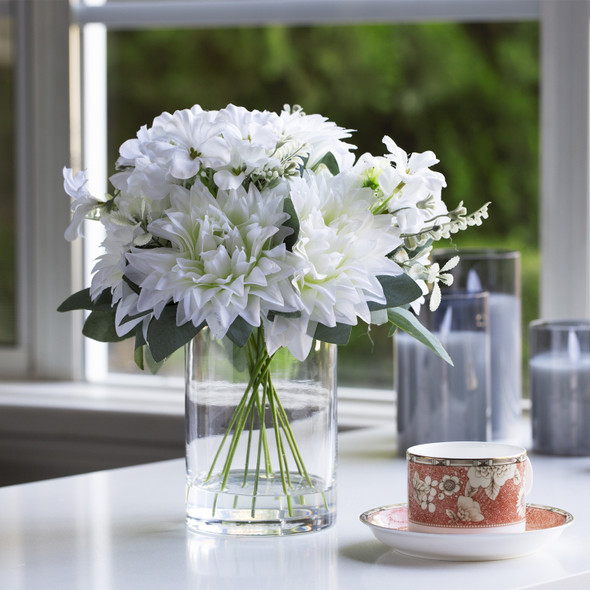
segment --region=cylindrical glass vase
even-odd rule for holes
[[[301,363],[282,347],[269,359],[262,330],[255,330],[242,348],[227,339],[216,340],[205,327],[186,348],[186,415],[187,525],[192,530],[208,533],[239,535],[287,535],[319,530],[331,525],[335,519],[336,501],[335,480],[337,427],[336,412],[336,346],[315,341],[309,356]]]
[[[441,265],[454,256],[459,255],[460,263],[451,270],[454,280],[451,290],[457,289],[472,292],[489,291],[489,313],[491,348],[491,390],[492,440],[515,443],[520,440],[521,431],[522,383],[521,267],[520,253],[512,250],[489,248],[487,249],[446,249],[438,250],[433,253],[433,260]]]

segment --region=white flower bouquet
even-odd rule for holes
[[[438,161],[432,151],[409,156],[388,137],[382,139],[389,152],[380,158],[365,153],[356,161],[346,140],[351,133],[318,115],[307,115],[299,108],[286,108],[279,114],[230,106],[218,111],[205,111],[198,107],[161,115],[121,146],[116,173],[110,178],[114,195],[93,196],[87,191],[85,173],[64,169],[65,189],[72,199],[73,219],[65,234],[70,241],[81,234],[85,218],[100,220],[106,233],[90,287],[68,298],[58,310],[89,309],[83,333],[90,338],[110,342],[136,336],[136,363],[143,369],[145,359],[154,368],[208,325],[213,335],[244,346],[253,330],[262,327],[269,356],[283,345],[298,359],[306,358],[314,338],[345,345],[353,325],[390,322],[425,342],[439,354],[445,354],[438,343],[420,325],[406,307],[420,305],[431,286],[433,307],[441,297],[437,282],[452,280],[442,269],[428,261],[432,243],[470,225],[478,225],[487,215],[487,205],[469,216],[462,205],[449,212],[440,195],[446,183],[443,175],[430,169]]]
[[[110,342],[135,337],[136,364],[155,371],[170,354],[190,342],[206,325],[216,339],[227,338],[248,351],[250,379],[221,446],[231,439],[221,475],[221,492],[229,476],[238,439],[254,412],[259,412],[261,436],[266,438],[263,407],[270,410],[280,449],[289,449],[302,477],[311,483],[271,378],[271,358],[283,346],[301,361],[307,357],[314,340],[346,345],[353,325],[392,322],[449,360],[439,342],[418,321],[409,306],[418,308],[430,290],[432,307],[441,299],[437,282],[450,283],[453,259],[442,268],[428,260],[433,242],[472,225],[479,225],[487,215],[487,204],[469,216],[462,204],[449,211],[440,197],[445,177],[431,169],[438,161],[432,152],[408,155],[388,137],[382,139],[389,153],[376,157],[366,153],[355,160],[349,132],[319,115],[307,115],[298,107],[278,113],[253,111],[231,105],[219,111],[206,111],[197,106],[158,117],[121,146],[116,172],[111,178],[113,195],[91,196],[83,173],[64,169],[65,189],[72,199],[73,218],[65,237],[71,240],[82,234],[84,219],[98,219],[105,229],[103,252],[96,262],[90,288],[70,296],[58,310],[89,309],[83,334],[96,340]],[[278,467],[291,514],[289,474],[283,457]],[[262,444],[255,475],[257,488],[261,462],[270,474],[270,455]]]

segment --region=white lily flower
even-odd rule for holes
[[[390,137],[386,136],[382,140],[390,152],[385,156],[393,165],[400,182],[387,202],[388,211],[394,215],[402,233],[407,234],[415,234],[431,226],[434,219],[440,222],[440,217],[447,213],[447,208],[441,197],[441,191],[446,185],[445,177],[440,173],[430,170],[430,166],[436,165],[439,161],[433,152],[413,153],[409,157],[405,151],[397,146]]]
[[[64,167],[63,172],[65,192],[72,198],[71,208],[73,215],[71,222],[65,232],[65,239],[72,242],[77,236],[83,236],[82,228],[84,220],[94,215],[99,213],[100,209],[111,199],[107,197],[99,199],[91,195],[86,186],[87,180],[84,172],[80,171],[74,174],[71,169]]]

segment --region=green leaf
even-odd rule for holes
[[[144,312],[140,312],[136,314],[130,315],[126,315],[121,321],[122,324],[126,323],[126,322],[134,320],[148,315],[152,312],[149,310]]]
[[[288,220],[283,223],[284,226],[292,229],[294,232],[285,238],[284,242],[288,250],[291,251],[297,241],[299,233],[300,225],[298,217],[293,203],[290,198],[285,198],[283,205],[283,211],[290,216]]]
[[[139,369],[143,371],[145,367],[144,362],[144,354],[145,340],[143,336],[142,330],[136,330],[136,336],[134,354],[134,359],[135,363]]]
[[[410,259],[413,259],[419,256],[425,250],[432,245],[433,241],[434,240],[430,239],[423,244],[419,246],[412,250],[407,250],[407,253]]]
[[[272,310],[268,312],[267,317],[271,322],[275,320],[273,319],[278,316],[288,318],[297,318],[301,317],[301,311],[286,312],[280,311],[274,311]]]
[[[400,308],[388,309],[388,318],[391,323],[425,345],[449,364],[454,366],[450,357],[438,339],[421,324],[416,316],[411,311]],[[394,328],[390,335],[396,330]]]
[[[150,350],[147,345],[143,345],[136,348],[134,354],[134,359],[136,364],[140,370],[145,370],[146,366],[153,375],[157,374],[164,363],[164,361],[158,362],[154,360]]]
[[[344,345],[348,343],[352,328],[350,325],[337,323],[335,327],[328,327],[322,324],[318,324],[313,337],[318,340],[339,345]]]
[[[183,346],[191,340],[204,327],[204,323],[196,328],[190,321],[180,326],[176,326],[176,305],[167,305],[162,312],[159,319],[153,318],[148,326],[147,337],[148,345],[155,362],[159,363],[163,361],[175,351]]]
[[[122,278],[125,283],[130,287],[132,291],[139,295],[141,293],[141,289],[137,284],[132,281],[125,275],[123,275]]]
[[[115,329],[115,318],[116,308],[109,308],[109,311],[92,311],[86,320],[83,327],[82,333],[89,338],[102,342],[119,342],[132,336],[133,333],[127,334],[123,336],[118,336]]]
[[[338,163],[335,157],[331,152],[327,152],[317,163],[313,168],[314,172],[318,169],[321,164],[325,165],[333,176],[336,176],[340,171]]]
[[[245,345],[253,330],[253,326],[249,324],[239,315],[232,324],[228,330],[227,335],[230,340],[237,346],[242,347]]]
[[[134,349],[134,361],[136,365],[139,369],[143,371],[145,369],[144,362],[144,350],[145,346],[140,346]]]
[[[90,294],[90,289],[86,288],[71,295],[57,308],[57,311],[62,312],[77,310],[107,311],[111,308],[112,302],[112,294],[110,289],[105,289],[99,296],[96,301],[92,301]]]
[[[386,302],[382,304],[374,302],[369,302],[368,304],[370,311],[376,311],[382,309],[399,307],[412,302],[421,297],[423,293],[419,285],[407,275],[404,273],[396,276],[378,276],[377,278],[381,284],[386,298]]]
[[[157,374],[164,363],[164,361],[159,362],[154,359],[152,354],[148,346],[144,347],[144,354],[145,364],[153,375]]]

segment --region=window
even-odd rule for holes
[[[68,30],[69,8],[65,1],[47,2],[23,2],[2,0],[0,4],[2,15],[12,18],[15,64],[13,80],[15,113],[14,155],[14,176],[17,234],[14,243],[16,251],[16,337],[12,345],[3,346],[0,356],[0,371],[3,377],[59,378],[76,376],[80,363],[78,342],[74,343],[73,335],[77,330],[75,318],[56,318],[56,305],[80,280],[70,264],[76,253],[67,245],[63,247],[61,236],[64,218],[68,216],[68,206],[61,201],[62,186],[59,160],[66,163],[69,158],[69,113]]]
[[[71,20],[83,30],[92,23],[105,24],[112,39],[114,32],[161,28],[260,27],[277,22],[296,27],[331,24],[363,23],[414,23],[422,21],[465,22],[511,22],[540,20],[543,101],[540,110],[542,144],[541,187],[542,196],[541,249],[543,253],[541,314],[546,317],[558,315],[590,315],[590,249],[588,245],[588,179],[585,172],[588,160],[588,16],[586,2],[579,0],[562,3],[527,0],[516,2],[498,2],[494,0],[446,0],[436,3],[406,2],[399,0],[352,1],[344,2],[322,1],[240,2],[230,11],[224,1],[208,2],[156,1],[138,3],[124,0],[105,3],[72,3]],[[61,0],[49,3],[36,0],[27,3],[12,2],[17,25],[17,103],[22,110],[18,118],[17,187],[20,203],[27,202],[21,211],[22,232],[30,239],[25,247],[18,246],[20,272],[25,274],[26,295],[18,299],[24,302],[27,325],[21,347],[25,361],[17,365],[4,353],[0,363],[27,376],[71,378],[81,363],[77,357],[81,339],[76,320],[54,314],[55,306],[81,281],[77,251],[72,252],[62,237],[67,212],[58,172],[70,153],[69,138],[62,138],[70,118],[67,91],[68,2]],[[88,71],[82,61],[82,79],[97,79],[98,71]],[[84,141],[89,143],[88,129],[84,129]],[[428,149],[433,145],[424,137],[423,143]],[[564,294],[563,284],[572,286]]]

